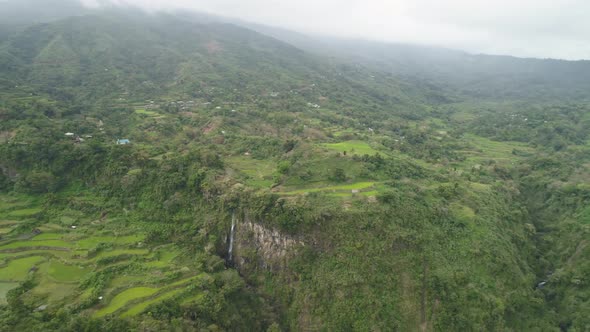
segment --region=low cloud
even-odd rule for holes
[[[506,54],[529,57],[575,59],[590,59],[590,21],[587,16],[590,11],[590,2],[582,0],[444,0],[283,0],[279,1],[273,0],[81,0],[88,6],[97,6],[104,2],[137,6],[151,11],[162,10],[191,9],[291,29],[306,33],[394,42],[405,42],[434,45],[467,50],[478,53]]]

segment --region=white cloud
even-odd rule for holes
[[[111,2],[132,4],[151,10],[188,8],[226,16],[235,17],[259,23],[279,26],[309,33],[318,33],[342,37],[364,38],[385,41],[412,42],[458,48],[474,52],[573,59],[590,58],[590,2],[586,0],[349,0],[116,0]],[[96,5],[98,0],[82,0],[83,2]]]

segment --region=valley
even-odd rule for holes
[[[586,62],[560,62],[448,53],[443,61],[408,46],[407,53],[418,52],[415,65],[408,65],[408,55],[376,43],[362,50],[361,55],[312,45],[257,32],[238,24],[169,13],[149,15],[130,8],[65,17],[12,29],[0,38],[0,330],[98,331],[585,331],[590,323],[589,255],[590,101],[580,89],[589,83]],[[453,71],[467,56],[472,60],[464,72]],[[520,63],[530,63],[534,74],[513,69]],[[521,83],[531,79],[535,87]]]

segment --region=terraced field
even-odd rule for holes
[[[44,261],[44,257],[40,256],[32,256],[30,257],[14,259],[8,262],[4,267],[0,269],[0,280],[3,282],[8,282],[21,281],[25,280],[30,270],[37,265],[37,263]]]
[[[507,164],[512,163],[520,158],[517,152],[529,154],[535,151],[525,143],[515,142],[503,142],[495,141],[482,137],[474,135],[465,135],[464,140],[472,146],[472,149],[467,151],[460,151],[467,157],[466,162],[472,164],[478,164],[489,160],[493,160],[500,164]]]
[[[146,246],[143,230],[122,228],[116,223],[120,219],[105,220],[103,225],[93,222],[91,217],[77,211],[68,211],[72,217],[51,221],[50,213],[43,208],[41,202],[30,200],[27,196],[17,197],[0,195],[0,224],[4,231],[0,244],[0,304],[6,302],[6,294],[26,280],[33,279],[36,285],[30,292],[45,299],[43,305],[47,305],[48,310],[70,305],[84,307],[86,314],[98,317],[113,315],[133,316],[142,313],[150,307],[172,297],[187,298],[197,297],[209,282],[208,275],[192,265],[190,259],[185,258],[180,249],[173,245]],[[197,290],[195,284],[203,286]]]
[[[364,154],[373,155],[380,152],[379,151],[370,146],[367,142],[354,140],[344,141],[346,142],[334,143],[322,144],[320,145],[328,149],[338,151],[343,153],[345,152],[352,155],[366,155]]]
[[[157,288],[143,287],[135,287],[126,290],[118,294],[109,302],[107,306],[97,311],[95,314],[96,317],[100,317],[105,315],[110,314],[123,307],[126,303],[135,299],[147,297],[153,294],[159,290]]]
[[[228,158],[228,164],[230,167],[243,175],[245,183],[253,187],[268,188],[273,184],[272,174],[276,169],[276,164],[267,160],[258,160],[248,156],[236,156],[234,157]]]
[[[354,183],[338,185],[333,185],[318,187],[313,187],[293,190],[281,192],[281,194],[286,195],[294,195],[308,193],[319,192],[323,192],[339,196],[349,196],[355,193],[361,194],[372,193],[376,193],[375,188],[377,188],[378,183],[374,182],[358,182]]]
[[[17,282],[0,282],[0,304],[5,304],[6,302],[6,295],[8,291],[17,287],[18,287],[19,283]]]
[[[136,114],[153,117],[160,116],[160,114],[154,111],[143,109],[136,109],[135,112]]]
[[[48,268],[47,273],[49,277],[58,282],[72,282],[79,281],[83,277],[90,272],[90,268],[86,267],[79,266],[75,264],[66,264],[60,261],[55,260],[51,260],[48,264]]]
[[[121,317],[126,317],[136,315],[141,313],[151,305],[165,300],[173,297],[181,293],[183,289],[179,289],[166,293],[163,295],[141,303],[133,306],[122,314]]]

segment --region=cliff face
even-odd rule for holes
[[[232,262],[237,268],[244,271],[249,270],[266,269],[272,271],[277,271],[284,268],[290,257],[296,254],[298,248],[304,246],[303,242],[289,235],[283,234],[275,229],[268,228],[256,222],[246,216],[242,219],[237,217],[235,228]]]

